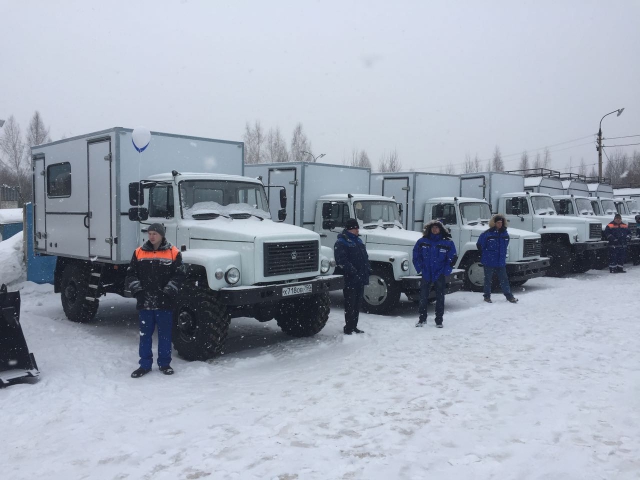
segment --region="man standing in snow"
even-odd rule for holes
[[[623,268],[626,257],[626,253],[628,238],[632,235],[627,226],[628,225],[622,222],[621,214],[617,213],[614,217],[614,220],[606,226],[604,233],[605,238],[609,241],[609,263],[610,273],[627,273]]]
[[[370,268],[366,247],[359,237],[359,225],[356,219],[351,218],[346,221],[344,230],[338,237],[334,247],[336,263],[340,268],[344,278],[344,287],[343,291],[345,310],[345,322],[344,333],[350,335],[354,333],[365,333],[357,328],[359,316],[359,311],[364,292],[364,286],[369,284]]]
[[[497,273],[498,279],[503,293],[509,302],[514,303],[518,301],[511,293],[509,281],[506,270],[506,259],[509,241],[509,235],[507,231],[505,216],[496,213],[491,219],[489,223],[490,228],[481,234],[477,242],[477,248],[481,255],[481,260],[484,270],[484,301],[488,303],[492,303],[491,296],[491,290],[494,273]]]
[[[182,262],[181,253],[165,239],[165,229],[161,224],[155,223],[148,227],[148,241],[135,250],[125,278],[125,290],[136,298],[140,324],[139,362],[140,366],[130,375],[134,378],[138,378],[150,372],[153,364],[152,339],[156,324],[158,328],[158,356],[157,361],[160,371],[167,376],[175,373],[170,365],[172,345],[171,335],[172,327],[172,312],[173,302],[186,275],[186,270]]]
[[[413,249],[413,264],[417,272],[422,275],[419,305],[419,320],[415,327],[423,327],[426,323],[428,302],[431,286],[435,286],[436,296],[435,321],[437,328],[443,328],[443,320],[445,296],[445,277],[450,274],[457,260],[456,248],[449,233],[440,221],[434,220],[425,225],[423,231],[423,237],[417,241]]]

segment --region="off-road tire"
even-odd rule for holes
[[[367,313],[384,315],[396,308],[400,300],[401,290],[399,282],[396,282],[392,274],[388,269],[380,267],[374,267],[369,278],[369,285],[364,285],[364,296],[361,305],[363,311]]]
[[[584,273],[592,268],[596,261],[595,254],[594,254],[592,259],[591,255],[583,256],[575,256],[571,269],[572,273]]]
[[[69,263],[64,269],[61,280],[61,300],[64,312],[68,319],[75,322],[83,323],[91,321],[95,316],[99,306],[99,301],[86,300],[86,296],[90,296],[90,269],[83,265],[76,263]]]
[[[307,337],[315,335],[324,328],[328,320],[330,309],[330,298],[327,292],[315,295],[285,300],[281,301],[279,310],[275,317],[278,325],[284,333],[294,337]]]
[[[484,268],[480,264],[480,254],[473,254],[466,258],[460,268],[464,269],[464,289],[475,292],[484,292]],[[478,284],[478,279],[482,279],[482,283]]]
[[[221,353],[228,334],[230,323],[230,316],[225,305],[220,304],[215,297],[215,293],[205,286],[197,286],[196,282],[188,281],[182,287],[177,297],[174,312],[172,334],[172,339],[174,347],[180,356],[186,360],[206,360],[216,357]]]
[[[570,273],[574,262],[574,256],[571,251],[569,246],[558,242],[550,242],[542,244],[542,256],[551,258],[551,264],[545,275],[552,277],[561,277]]]

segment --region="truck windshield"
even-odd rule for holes
[[[533,209],[535,214],[542,215],[552,215],[556,214],[553,202],[551,198],[546,196],[539,196],[533,195],[531,198]]]
[[[602,199],[601,202],[602,208],[605,215],[613,215],[618,212],[617,211],[613,200],[606,200]]]
[[[396,202],[382,201],[357,201],[353,203],[356,218],[361,221],[365,225],[370,224],[401,226],[398,217],[398,206]]]
[[[637,203],[636,201],[631,200],[627,200],[627,206],[632,215],[636,215],[640,213],[640,208]]]
[[[581,215],[595,215],[595,213],[592,207],[591,202],[589,199],[583,198],[579,198],[575,200],[578,212]]]
[[[618,201],[614,202],[616,207],[617,213],[619,213],[622,215],[628,215],[627,207],[625,202],[621,201]]]
[[[491,213],[489,205],[485,203],[480,202],[476,203],[466,203],[460,204],[460,208],[463,224],[475,225],[481,222],[488,222],[491,217]]]
[[[262,219],[271,218],[263,186],[256,183],[221,180],[186,180],[179,183],[181,204],[183,212],[183,218],[208,219],[223,216],[237,219],[255,217]]]
[[[574,216],[575,212],[573,204],[569,199],[554,199],[553,201],[556,211],[560,215],[567,215]]]

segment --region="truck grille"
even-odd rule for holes
[[[540,239],[524,239],[524,248],[523,257],[539,257],[541,252],[541,243]]]
[[[589,238],[592,239],[597,239],[597,240],[601,239],[602,235],[602,225],[599,223],[590,223],[589,227]]]
[[[317,271],[319,267],[319,241],[309,241],[307,242],[265,243],[264,268],[264,277]]]

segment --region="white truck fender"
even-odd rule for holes
[[[412,260],[407,253],[401,251],[391,250],[385,250],[375,249],[371,250],[367,249],[370,262],[377,262],[389,264],[392,266],[393,270],[394,279],[398,280],[406,276],[410,275],[411,267],[411,262]],[[401,267],[402,264],[406,259],[409,263],[409,268],[407,271],[403,271]]]
[[[456,268],[460,268],[460,264],[465,256],[468,252],[478,252],[477,246],[475,242],[470,241],[460,246],[460,250],[461,251],[457,252],[458,258]]]
[[[326,274],[321,272],[321,275],[333,275],[335,270],[335,258],[334,251],[332,248],[325,246],[320,246],[320,263],[325,258],[329,260],[331,265],[329,270]]]
[[[196,265],[204,267],[207,275],[207,281],[211,290],[217,291],[224,287],[231,286],[226,282],[224,274],[231,268],[234,267],[240,271],[240,281],[235,285],[241,285],[242,281],[241,260],[240,253],[226,250],[202,249],[193,249],[182,252],[183,263],[189,265]],[[215,275],[216,271],[221,271],[223,275],[221,279],[217,279]]]

